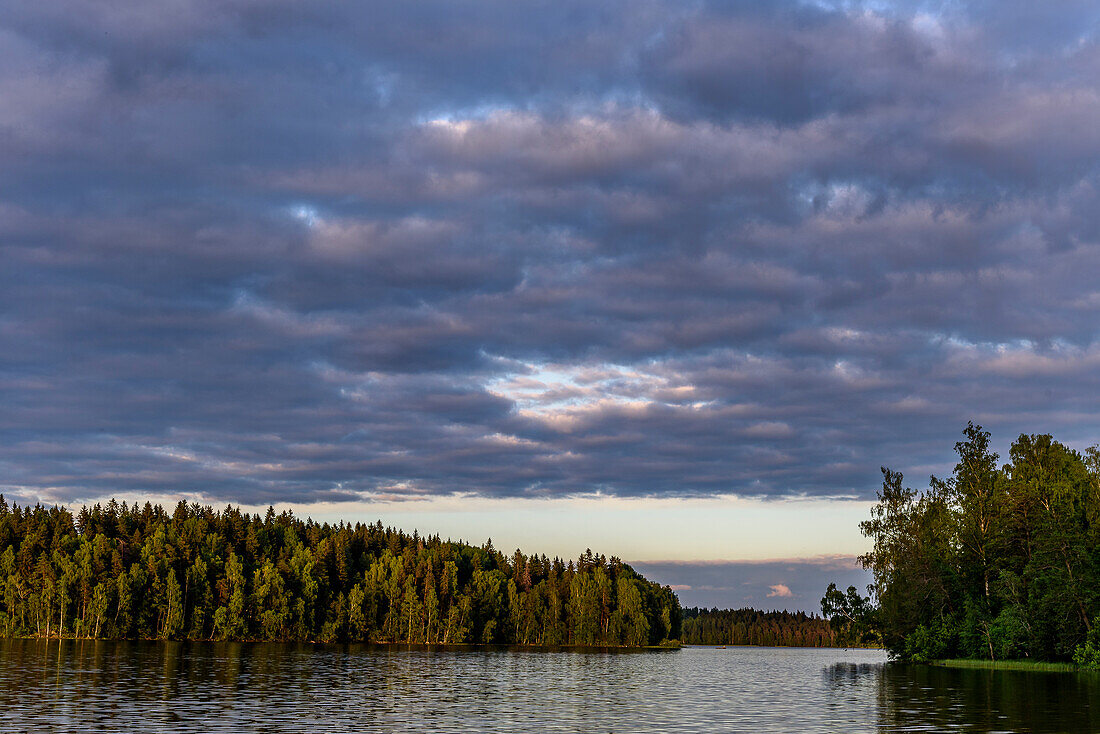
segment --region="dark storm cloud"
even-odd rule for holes
[[[19,496],[72,501],[120,492],[192,493],[250,503],[417,496],[451,492],[546,496],[597,491],[625,495],[871,495],[882,463],[923,475],[950,467],[949,447],[968,418],[983,422],[1003,445],[1018,431],[1049,431],[1078,446],[1097,441],[1100,292],[1100,49],[1094,5],[1080,2],[1038,12],[1033,4],[683,3],[393,3],[184,2],[135,8],[78,1],[0,5],[0,486]]]

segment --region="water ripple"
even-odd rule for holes
[[[48,642],[0,641],[0,730],[7,732],[269,732],[273,734],[308,732],[752,732],[762,732],[1087,731],[1098,729],[1093,703],[1100,693],[1096,679],[1086,676],[965,671],[887,665],[878,651],[756,648],[689,648],[679,652],[539,651],[499,649],[463,649],[210,643]]]

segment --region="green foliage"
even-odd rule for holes
[[[929,662],[946,658],[951,656],[955,648],[955,631],[943,620],[935,620],[927,624],[920,624],[910,633],[906,636],[902,657],[913,662]]]
[[[877,642],[878,636],[876,629],[877,610],[873,602],[873,587],[869,587],[869,597],[862,597],[854,586],[849,586],[846,592],[842,592],[831,582],[821,602],[821,611],[832,627],[837,629],[843,639],[866,644]]]
[[[64,508],[9,508],[0,500],[0,633],[14,635],[181,639],[362,641],[416,643],[498,643],[532,645],[654,645],[680,636],[680,606],[672,590],[647,581],[622,562],[587,552],[575,563],[520,553],[505,557],[488,543],[483,548],[402,533],[378,524],[320,524],[269,509],[264,518],[229,507],[222,511],[180,501],[170,516],[159,506],[116,503],[82,509],[76,518]]]
[[[993,649],[993,659],[1007,660],[1023,657],[1027,654],[1028,634],[1027,626],[1020,610],[1012,606],[1005,606],[989,625],[989,631],[990,643]]]
[[[1087,636],[1085,642],[1076,648],[1072,658],[1074,663],[1082,668],[1095,669],[1100,669],[1100,616],[1093,620],[1092,627]]]
[[[842,625],[834,625],[824,618],[802,612],[766,612],[750,608],[730,610],[688,608],[683,611],[683,642],[687,644],[714,645],[750,645],[806,647],[845,647],[869,644],[849,635],[847,628]]]
[[[169,571],[167,578],[167,606],[164,616],[164,622],[160,636],[165,639],[173,639],[178,635],[183,625],[183,605],[182,592],[174,572]],[[98,624],[97,629],[93,636],[98,638]]]
[[[955,448],[959,460],[951,477],[942,480],[932,476],[928,490],[919,492],[903,487],[901,474],[884,468],[879,501],[860,530],[874,541],[874,548],[860,560],[873,571],[878,601],[877,622],[885,644],[896,657],[913,660],[948,658],[1025,658],[1042,661],[1091,660],[1092,621],[1100,612],[1100,450],[1093,446],[1082,455],[1045,435],[1021,435],[1010,448],[1010,462],[998,468],[998,456],[989,449],[989,433],[970,423]]]

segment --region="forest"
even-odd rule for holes
[[[750,608],[725,609],[685,608],[682,613],[682,640],[685,644],[802,647],[849,647],[863,644],[857,636],[848,634],[844,628],[837,629],[824,618],[802,612],[772,611],[766,612]]]
[[[618,559],[585,553],[576,562],[495,551],[490,541],[481,547],[402,532],[377,524],[320,524],[269,508],[264,519],[229,506],[222,511],[181,501],[170,515],[160,506],[110,502],[73,513],[62,507],[10,507],[0,494],[0,630],[9,636],[211,640],[356,641],[407,643],[632,646],[669,644],[680,636],[681,609],[672,589],[647,581]]]
[[[990,434],[971,422],[964,431],[964,440],[956,443],[957,464],[949,478],[931,477],[928,489],[917,491],[904,486],[902,474],[883,467],[883,485],[869,519],[861,524],[862,533],[873,541],[873,549],[860,560],[874,575],[873,604],[851,589],[844,596],[832,586],[822,603],[827,612],[864,631],[875,630],[895,658],[917,661],[954,658],[1021,659],[1040,661],[1074,661],[1087,667],[1100,664],[1100,451],[1094,446],[1080,453],[1044,434],[1019,436],[1011,446],[1007,464],[989,448]]]

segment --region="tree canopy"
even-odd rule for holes
[[[874,616],[885,645],[895,656],[916,661],[955,657],[1003,659],[1069,660],[1076,655],[1080,663],[1100,647],[1100,637],[1094,631],[1100,621],[1100,452],[1094,445],[1082,454],[1044,434],[1022,435],[1011,445],[1008,462],[998,467],[1000,457],[990,449],[990,434],[971,422],[954,448],[959,459],[950,478],[933,478],[923,492],[904,487],[902,474],[883,467],[883,484],[870,519],[861,524],[862,533],[874,541],[873,549],[860,559],[873,573],[878,606]]]
[[[170,515],[160,506],[111,502],[81,509],[75,517],[66,507],[10,507],[0,494],[0,630],[9,635],[217,640],[282,640],[628,646],[654,645],[680,637],[681,610],[673,590],[645,580],[626,563],[587,551],[574,563],[516,551],[506,556],[488,543],[480,547],[397,531],[377,524],[321,524],[269,509],[263,519],[230,506],[221,511],[181,501]]]
[[[687,608],[683,610],[682,641],[686,644],[713,645],[749,645],[791,647],[845,647],[863,644],[858,634],[850,634],[845,626],[831,624],[829,620],[806,612],[764,611],[750,608],[724,609]]]

